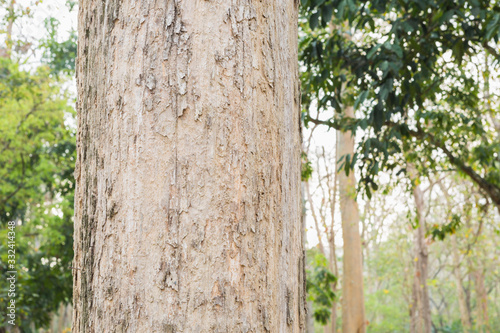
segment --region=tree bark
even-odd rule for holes
[[[348,177],[343,170],[338,173],[340,205],[342,222],[343,244],[343,267],[342,300],[342,331],[345,333],[364,333],[366,329],[363,288],[362,259],[362,255],[361,242],[359,230],[359,209],[355,198],[356,194],[356,181],[354,173],[351,171]],[[337,156],[340,157],[347,154],[354,155],[354,138],[350,131],[344,132],[338,131],[338,141]],[[345,110],[345,116],[354,118],[354,112],[353,107],[348,106]]]
[[[431,319],[430,302],[427,285],[428,267],[428,249],[425,240],[425,209],[423,193],[417,182],[418,178],[417,172],[412,164],[408,164],[407,166],[410,177],[413,183],[413,195],[417,212],[418,226],[414,231],[414,253],[415,271],[413,283],[410,332],[415,333],[430,333],[432,324]]]
[[[73,332],[300,332],[305,330],[305,285],[300,193],[300,144],[299,89],[297,55],[297,2],[289,0],[252,2],[247,0],[230,1],[132,0],[80,1],[77,75],[78,99],[78,123],[75,208],[74,309]]]

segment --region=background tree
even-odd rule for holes
[[[397,208],[407,207],[406,213],[398,212],[389,215],[403,214],[399,218],[415,227],[417,212],[421,223],[420,243],[428,247],[429,254],[438,251],[435,259],[429,256],[428,277],[421,284],[428,288],[432,330],[460,330],[464,318],[452,315],[448,297],[455,299],[461,294],[443,282],[444,274],[461,274],[445,269],[443,265],[453,265],[441,253],[446,246],[453,249],[446,236],[457,232],[467,224],[468,209],[458,209],[464,205],[463,184],[471,184],[464,180],[447,183],[458,194],[454,199],[456,216],[443,209],[443,201],[435,199],[439,192],[432,184],[454,172],[474,183],[480,198],[473,210],[492,204],[498,206],[498,118],[498,97],[489,86],[498,82],[498,60],[499,8],[497,2],[457,1],[377,1],[373,2],[304,0],[306,26],[302,24],[300,61],[304,67],[302,79],[305,124],[321,125],[356,133],[357,150],[342,159],[343,167],[359,171],[360,187],[370,201],[385,177],[393,177],[393,185],[386,187],[399,193],[427,185],[427,192],[422,195],[424,211],[408,203]],[[396,329],[410,330],[409,318],[398,309],[392,308],[382,315],[381,298],[371,298],[376,291],[385,297],[391,297],[391,290],[375,288],[364,275],[368,290],[367,307],[368,330],[386,332],[391,323],[400,321]],[[483,288],[484,269],[475,270],[469,263],[468,285],[463,287],[468,308],[476,307],[470,301],[474,286],[486,307],[477,307],[477,326],[482,328],[490,304],[485,298],[487,288]],[[409,282],[415,257],[405,243],[403,254],[404,280],[387,279],[403,288],[407,309],[411,309]],[[408,172],[407,164],[415,165],[424,183],[411,186],[400,176]],[[377,259],[380,247],[371,248],[372,243],[364,242],[367,265],[365,275],[373,271],[369,264]],[[397,239],[406,233],[388,230],[386,224],[381,229],[381,245],[391,238],[391,244],[398,245]],[[488,218],[494,231],[498,226],[498,215],[493,213]],[[355,117],[345,115],[347,105],[355,105]],[[380,216],[381,211],[367,209],[368,221],[375,220],[368,215]],[[365,199],[358,195],[358,203],[366,207]],[[373,277],[382,278],[379,270]],[[381,194],[390,198],[388,191]]]
[[[335,278],[323,293],[327,294],[331,293],[336,296],[327,304],[315,291],[309,292],[309,298],[315,306],[312,310],[316,314],[316,308],[320,310],[320,315],[315,315],[317,322],[325,325],[324,332],[336,332],[337,320],[338,297],[340,284],[337,278],[339,271],[337,256],[337,238],[341,235],[338,224],[339,211],[335,209],[338,205],[337,181],[335,165],[331,166],[336,160],[335,154],[336,150],[332,152],[327,150],[326,146],[314,147],[313,152],[309,149],[312,143],[316,126],[313,126],[307,134],[304,144],[304,153],[308,158],[308,165],[312,177],[307,177],[305,187],[306,207],[314,223],[313,227],[318,241],[319,254],[314,251],[308,251],[308,263],[310,267],[307,276],[308,284],[318,285],[316,270],[321,271],[326,268]]]
[[[306,114],[305,120],[351,130],[362,132],[356,159],[361,171],[361,183],[369,195],[374,188],[374,176],[381,170],[405,170],[393,160],[394,155],[401,154],[405,144],[426,156],[424,169],[432,170],[442,162],[472,180],[497,207],[500,203],[499,158],[498,153],[499,137],[494,125],[497,118],[498,98],[487,89],[490,75],[478,75],[498,68],[497,42],[500,35],[500,8],[495,1],[386,1],[364,2],[336,1],[302,1],[308,10],[309,25],[314,31],[303,40],[301,59],[307,67],[309,75],[303,82],[307,95],[315,96],[320,109],[326,110],[330,107],[340,112],[343,105],[351,103],[349,98],[343,100],[342,89],[354,90],[354,104],[359,113],[356,120],[331,116],[325,120],[313,119]],[[339,31],[331,34],[324,28],[333,17],[338,23]],[[342,28],[343,23],[353,27],[353,39],[346,38]],[[311,97],[302,100],[308,105]]]

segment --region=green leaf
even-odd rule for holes
[[[359,105],[362,104],[368,95],[369,91],[365,90],[361,92],[357,98],[354,104],[354,109],[357,110]]]
[[[319,12],[315,12],[317,13],[312,14],[309,20],[309,24],[311,29],[313,30],[317,28],[319,23]]]
[[[337,13],[336,15],[337,19],[342,19],[344,15],[344,11],[346,3],[346,0],[341,0],[337,7]]]
[[[328,24],[331,20],[333,12],[333,4],[328,4],[321,7],[321,11],[322,19],[325,24]]]
[[[385,120],[384,117],[384,112],[383,107],[380,102],[374,108],[372,113],[373,117],[374,128],[376,132],[380,131]]]
[[[379,94],[380,100],[386,101],[388,95],[392,90],[393,81],[392,79],[388,79],[382,86]]]
[[[369,186],[366,186],[365,188],[366,194],[369,200],[370,199],[372,198],[372,194]]]
[[[332,96],[330,99],[331,104],[334,108],[337,113],[341,113],[342,111],[342,109],[340,105],[335,96]]]
[[[352,158],[351,165],[350,164],[351,169],[354,169],[355,164],[357,160],[358,155],[357,151],[356,154],[355,152]]]
[[[344,169],[346,176],[349,176],[350,166],[350,155],[348,154],[347,153],[344,165]]]
[[[403,49],[397,44],[393,44],[392,46],[392,50],[396,53],[399,58],[403,58]]]
[[[367,54],[367,59],[371,59],[380,48],[383,45],[381,44],[377,44],[376,46],[372,47],[368,53]]]

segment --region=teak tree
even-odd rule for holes
[[[300,102],[297,57],[297,2],[286,0],[253,2],[249,1],[89,1],[80,2],[78,37],[77,84],[79,94],[75,208],[74,312],[74,332],[202,332],[298,332],[304,330],[305,306],[304,257],[302,235],[300,191]]]

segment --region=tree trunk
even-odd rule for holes
[[[5,58],[10,59],[12,56],[12,49],[13,45],[12,36],[12,32],[15,19],[16,19],[14,5],[16,0],[10,0],[6,9],[7,12],[6,17],[5,42],[5,48],[0,46],[0,58]]]
[[[329,255],[329,269],[338,279],[337,259],[336,259],[334,235],[332,231],[329,242],[329,246],[330,250]],[[335,299],[332,303],[331,313],[330,317],[330,321],[328,323],[324,328],[324,333],[336,333],[337,315],[337,300]],[[332,289],[337,296],[337,281],[332,285]],[[333,231],[333,227],[331,230]],[[333,224],[333,219],[332,222]]]
[[[413,194],[417,212],[418,226],[414,231],[415,246],[414,251],[415,255],[414,259],[415,265],[415,271],[413,283],[413,296],[411,312],[411,320],[410,331],[413,333],[430,333],[432,324],[431,319],[430,306],[430,302],[427,285],[428,267],[428,249],[425,240],[425,210],[423,193],[418,184],[415,184],[418,177],[417,173],[413,165],[407,164],[408,170],[413,183]]]
[[[318,245],[320,253],[325,256],[325,251],[324,246],[322,240],[322,236],[318,218],[316,215],[313,199],[310,192],[310,188],[309,181],[305,181],[305,189],[307,196],[307,201],[309,204],[311,215],[312,215],[315,226],[316,233],[318,240]]]
[[[337,192],[338,187],[337,184],[337,177],[336,172],[333,172],[333,189],[329,189],[329,193],[331,193],[330,200],[330,211],[332,222],[328,236],[329,252],[329,269],[338,279],[339,275],[337,260],[336,251],[335,233],[334,229],[335,221],[335,216]],[[337,319],[337,307],[338,303],[336,297],[332,303],[330,322],[325,326],[324,333],[336,333]],[[338,284],[338,280],[332,284],[332,289],[338,298],[337,289]],[[336,170],[336,166],[334,165],[334,170]],[[337,156],[334,157],[338,160]]]
[[[462,276],[461,277],[460,266],[461,261],[460,258],[459,251],[455,234],[451,234],[450,237],[452,248],[453,274],[455,278],[457,290],[457,299],[459,306],[460,315],[463,331],[465,333],[470,332],[472,327],[470,319],[470,315],[465,292],[464,292]],[[441,181],[437,181],[438,185],[444,195],[447,202],[449,214],[451,213],[453,207],[453,203],[448,191]]]
[[[451,235],[450,237],[452,245],[453,257],[453,271],[456,282],[457,291],[457,295],[461,320],[462,324],[463,332],[466,333],[470,332],[471,328],[470,315],[468,309],[466,297],[463,287],[462,279],[460,269],[460,261],[459,252],[455,235]]]
[[[255,2],[251,1],[112,0],[106,1],[89,0],[80,2],[77,83],[79,93],[75,207],[74,332],[299,332],[305,330],[304,254],[302,244],[300,181],[299,89],[297,55],[297,2],[289,0]]]
[[[65,304],[61,303],[57,312],[53,313],[50,325],[50,329],[48,332],[66,332],[71,328],[72,314],[71,316],[72,310],[72,304]]]
[[[474,278],[476,287],[477,307],[477,328],[478,332],[483,333],[489,333],[490,331],[489,327],[488,308],[488,295],[484,283],[484,276],[483,271],[481,265],[478,266],[474,273]]]
[[[362,265],[362,255],[361,242],[359,230],[359,209],[355,198],[356,194],[356,181],[354,173],[351,171],[348,177],[343,170],[338,173],[340,205],[342,222],[343,242],[343,267],[342,300],[342,331],[345,333],[364,333],[366,329],[365,320]],[[350,131],[344,132],[338,131],[338,141],[337,156],[340,157],[347,154],[354,155],[354,138]],[[354,111],[352,107],[346,107],[345,112],[347,117],[354,117]]]
[[[313,303],[312,301],[308,301],[307,303],[307,307],[306,328],[306,333],[315,333],[314,324],[313,307]]]

